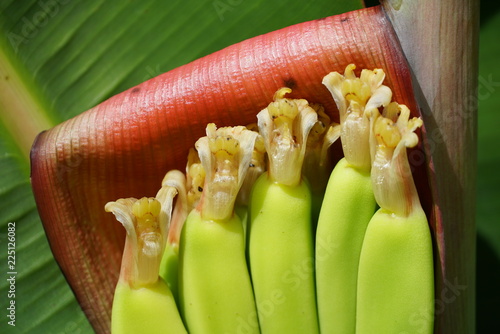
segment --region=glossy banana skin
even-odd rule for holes
[[[219,221],[203,220],[198,210],[193,210],[188,217],[182,231],[180,246],[179,271],[179,293],[181,308],[189,333],[193,334],[204,333],[260,333],[259,328],[253,292],[247,267],[245,255],[245,242],[242,224],[238,216],[234,215],[227,221]]]
[[[338,162],[331,175],[326,191],[319,218],[316,237],[316,279],[319,320],[322,333],[355,333],[356,315],[356,296],[359,259],[366,228],[375,211],[376,206],[370,174],[353,167],[343,158]]]
[[[408,217],[400,217],[379,208],[369,223],[362,248],[359,267],[356,333],[362,334],[385,333],[415,333],[432,334],[434,322],[434,276],[432,246],[431,237],[425,213],[420,209]]]
[[[115,291],[113,308],[112,313],[111,330],[113,334],[135,334],[139,333],[148,334],[180,334],[187,333],[179,313],[172,294],[164,280],[160,279],[155,284],[136,289],[132,288],[126,283],[122,281],[118,283]]]
[[[306,182],[301,182],[298,186],[292,187],[270,182],[266,173],[259,177],[254,187],[250,207],[249,255],[252,278],[259,315],[259,319],[262,333],[319,333],[316,306],[314,274],[314,250],[311,221],[311,196],[309,188]]]

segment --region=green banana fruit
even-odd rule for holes
[[[202,195],[196,208],[192,210],[186,221],[181,235],[179,265],[179,288],[182,313],[190,333],[259,333],[256,307],[245,255],[245,238],[241,221],[234,211],[235,200],[247,172],[257,134],[242,127],[215,129],[215,125],[209,124],[207,128],[207,136],[199,139],[196,144],[206,175]]]
[[[302,178],[301,173],[307,136],[317,120],[317,115],[306,100],[293,100],[284,98],[285,94],[292,91],[288,88],[282,88],[275,93],[274,102],[258,114],[259,129],[264,139],[269,160],[268,173],[261,175],[254,186],[250,206],[249,245],[249,259],[259,318],[262,333],[319,333],[318,329],[314,277],[314,248],[311,217],[311,193],[308,185]]]
[[[385,108],[381,116],[377,110],[371,111],[373,156],[372,179],[375,197],[380,208],[369,222],[362,248],[359,267],[358,284],[356,334],[383,333],[433,333],[434,305],[434,280],[432,243],[427,218],[421,206],[408,160],[406,149],[417,145],[418,138],[414,131],[423,124],[420,118],[409,119],[410,112],[407,107],[393,102]]]
[[[368,224],[375,211],[376,206],[370,174],[371,158],[369,142],[370,122],[364,111],[388,105],[392,96],[391,90],[382,84],[386,74],[381,70],[363,70],[359,79],[354,73],[355,66],[351,64],[346,67],[344,75],[333,72],[324,77],[323,84],[330,90],[339,110],[340,120],[340,135],[345,156],[337,164],[331,174],[324,197],[318,221],[316,236],[316,278],[319,320],[321,331],[325,333],[355,333],[357,284],[359,259],[364,236]]]
[[[381,70],[363,70],[359,78],[354,73],[355,65],[347,65],[343,76],[333,71],[322,80],[332,94],[339,110],[340,124],[331,123],[320,106],[309,104],[306,100],[284,98],[292,90],[285,87],[277,91],[272,102],[257,115],[260,134],[242,126],[221,128],[209,123],[206,133],[189,153],[186,175],[176,169],[167,173],[155,198],[122,199],[106,204],[105,210],[114,214],[127,231],[120,278],[116,286],[112,312],[112,334],[133,333],[175,333],[210,334],[215,333],[314,334],[433,333],[434,283],[432,243],[426,215],[422,209],[408,163],[406,148],[417,146],[418,138],[414,131],[423,124],[419,118],[410,119],[410,112],[405,106],[390,102],[393,92],[382,84],[386,74]],[[325,190],[325,174],[329,169],[328,148],[340,135],[344,154],[331,173]],[[173,198],[177,195],[176,206],[172,213]]]
[[[241,221],[237,215],[233,215],[224,221],[209,220],[203,219],[200,211],[194,210],[188,216],[181,239],[180,258],[180,291],[182,312],[185,319],[190,333],[259,333],[259,327],[252,288],[245,257],[245,241]]]
[[[321,333],[355,333],[356,317],[356,304],[358,267],[362,244],[367,225],[374,213],[376,205],[372,189],[370,174],[365,172],[364,173],[353,167],[344,158],[337,163],[332,173],[329,181],[320,213],[316,237],[316,252],[315,256],[318,309]]]
[[[121,281],[117,284],[113,301],[112,318],[111,328],[112,334],[135,334],[139,333],[150,334],[178,334],[187,333],[179,314],[174,298],[167,284],[161,278],[157,282],[145,287],[137,288],[133,288],[127,283]]]

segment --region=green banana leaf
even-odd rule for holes
[[[0,257],[2,265],[0,287],[0,332],[33,333],[92,333],[90,326],[53,258],[39,218],[31,191],[29,176],[29,148],[37,133],[81,113],[108,98],[143,81],[241,40],[294,24],[356,9],[362,6],[361,0],[272,1],[212,0],[146,0],[142,1],[92,0],[0,0]],[[7,316],[11,314],[10,305],[15,301],[15,323]],[[15,251],[15,262],[8,262],[14,252],[9,253],[9,248]]]

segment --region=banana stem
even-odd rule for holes
[[[424,144],[428,161],[432,161],[433,165],[427,165],[433,198],[430,217],[435,240],[436,286],[436,332],[445,334],[452,333],[473,333],[475,329],[475,202],[477,139],[477,108],[479,12],[479,2],[474,0],[433,0],[419,1],[405,0],[396,2],[383,0],[383,5],[399,39],[403,50],[413,71],[415,93],[422,111],[422,117],[425,125]],[[451,282],[455,282],[453,302],[448,302],[438,296],[448,290]]]

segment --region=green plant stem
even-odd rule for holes
[[[32,144],[37,134],[44,130],[51,128],[55,123],[46,116],[46,112],[40,100],[30,88],[20,73],[23,70],[19,68],[21,65],[11,60],[6,53],[6,48],[0,48],[0,120],[3,124],[19,148],[24,158],[29,162],[29,155]]]

